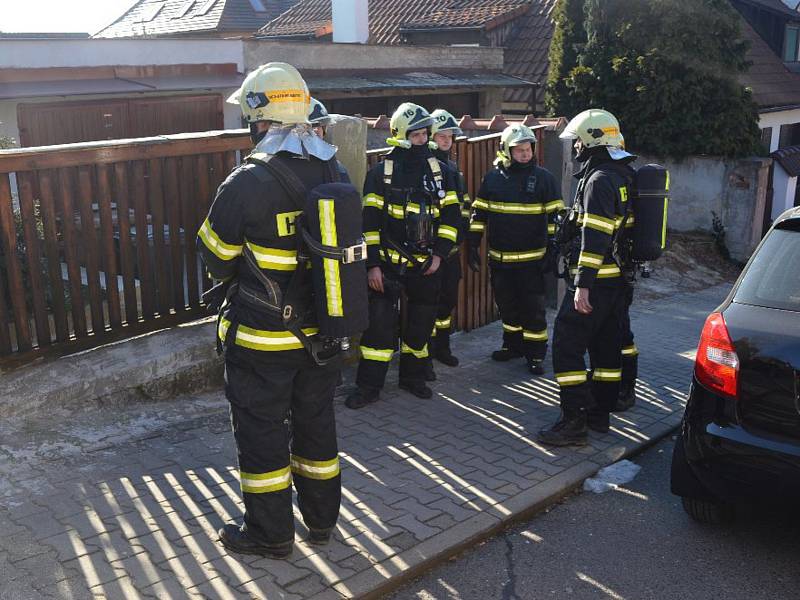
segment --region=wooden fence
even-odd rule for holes
[[[12,366],[46,354],[64,354],[204,317],[201,295],[209,286],[195,249],[195,235],[207,213],[217,187],[251,147],[248,134],[240,131],[191,134],[0,151],[0,366]],[[457,326],[466,331],[483,325],[497,318],[485,265],[479,273],[472,273],[465,265],[457,310]],[[453,152],[466,178],[470,194],[474,196],[499,147],[499,134],[458,140]],[[371,165],[378,161],[383,151],[370,151],[367,158]]]

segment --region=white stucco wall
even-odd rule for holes
[[[759,127],[763,129],[768,127],[772,127],[772,132],[769,151],[774,153],[778,148],[781,125],[800,123],[800,109],[789,110],[763,113],[759,114]]]
[[[775,219],[785,211],[794,206],[797,181],[797,177],[790,177],[780,164],[776,162],[774,167],[773,184],[773,201],[771,213],[771,218]]]
[[[126,40],[89,39],[85,40],[49,40],[45,43],[32,40],[0,40],[0,68],[39,68],[126,65],[201,64],[210,63],[235,63],[241,73],[244,69],[243,45],[240,40],[219,40],[215,39],[193,40],[170,40],[166,39]]]

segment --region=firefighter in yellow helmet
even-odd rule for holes
[[[629,165],[636,158],[624,150],[619,122],[610,112],[590,108],[571,120],[560,137],[573,140],[575,156],[583,167],[576,175],[579,180],[577,195],[566,223],[575,223],[573,248],[568,257],[571,279],[554,325],[553,362],[555,377],[560,389],[561,415],[555,424],[539,432],[539,441],[553,445],[586,445],[588,428],[602,432],[609,429],[609,414],[617,404],[622,376],[621,364],[623,317],[626,306],[626,283],[616,252],[622,234],[621,227],[627,211],[628,188],[635,173]],[[588,350],[592,370],[587,371],[584,355]]]
[[[459,200],[461,216],[456,244],[452,249],[440,268],[442,281],[436,317],[429,350],[431,356],[429,364],[428,379],[435,380],[432,362],[432,357],[451,368],[459,364],[458,358],[451,353],[450,336],[452,328],[452,313],[457,303],[459,282],[461,278],[461,260],[459,249],[465,238],[469,223],[471,201],[467,192],[466,182],[456,162],[450,159],[450,155],[456,136],[461,135],[462,131],[453,115],[442,109],[436,109],[431,114],[433,119],[432,139],[437,148],[433,150],[434,156],[447,165],[457,176],[457,195]]]
[[[336,523],[340,504],[340,475],[332,396],[341,370],[335,356],[326,365],[319,365],[308,350],[317,338],[318,324],[314,312],[305,312],[289,325],[282,315],[285,305],[313,305],[308,286],[294,286],[295,277],[308,271],[304,264],[299,268],[295,222],[298,216],[297,199],[274,173],[274,163],[290,171],[310,189],[327,180],[335,170],[335,149],[312,133],[308,120],[309,96],[305,82],[295,68],[285,63],[268,63],[251,72],[229,102],[239,104],[257,148],[220,186],[208,215],[198,234],[197,245],[211,278],[228,282],[218,321],[218,344],[225,351],[225,394],[229,401],[244,505],[243,524],[229,523],[219,530],[220,540],[229,551],[280,558],[292,553],[295,531],[292,503],[292,483],[297,493],[302,519],[310,531],[311,543],[326,544]]]
[[[473,211],[469,234],[470,264],[479,263],[478,251],[484,231],[488,229],[488,252],[492,286],[503,324],[503,346],[492,353],[492,360],[501,361],[524,358],[530,373],[542,375],[548,339],[545,305],[544,268],[549,239],[554,232],[554,216],[564,207],[558,182],[549,171],[537,165],[534,155],[536,139],[535,132],[523,124],[513,124],[503,131],[495,167],[484,176],[479,192],[473,203]]]
[[[457,241],[460,216],[456,174],[432,154],[429,141],[433,120],[427,110],[407,101],[400,105],[390,119],[391,136],[386,142],[394,148],[368,172],[364,187],[363,217],[365,238],[368,246],[367,266],[370,291],[369,327],[361,339],[361,353],[356,380],[357,388],[346,400],[348,408],[361,408],[378,400],[396,344],[396,329],[400,294],[403,289],[408,299],[406,323],[401,333],[400,387],[420,398],[430,398],[433,392],[425,383],[429,341],[436,317],[442,262],[448,258]]]

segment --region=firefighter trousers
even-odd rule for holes
[[[233,346],[225,351],[225,392],[230,405],[232,427],[237,449],[242,493],[245,507],[244,520],[249,536],[261,542],[276,544],[294,540],[294,522],[292,504],[292,482],[297,493],[298,504],[304,522],[310,529],[327,530],[334,527],[338,517],[341,495],[341,486],[333,402],[334,391],[339,378],[340,364],[317,365],[305,350],[259,351]]]
[[[407,298],[406,321],[401,332],[401,353],[399,375],[401,381],[415,384],[424,383],[428,356],[428,345],[435,320],[441,281],[439,270],[434,274],[426,276],[416,271],[407,271],[401,275],[395,273],[391,267],[384,266],[384,294],[369,290],[369,326],[362,336],[360,348],[361,356],[355,381],[359,387],[375,390],[383,388],[388,367],[397,345],[400,288],[404,289]]]
[[[491,267],[491,281],[496,303],[499,309],[503,327],[503,347],[516,350],[530,360],[542,361],[546,356],[548,337],[545,304],[544,276],[541,263],[537,261],[515,268]]]
[[[622,390],[630,389],[635,386],[635,382],[638,376],[638,349],[635,343],[630,320],[630,310],[633,300],[634,287],[629,284],[625,298],[625,305],[621,320],[622,336],[621,345],[622,343]]]
[[[450,337],[452,329],[452,314],[458,302],[459,283],[462,277],[461,257],[459,252],[443,261],[440,268],[441,274],[441,284],[435,323],[432,333],[431,343],[434,356],[438,353],[446,356],[451,354],[450,345]]]
[[[573,299],[574,289],[569,289],[561,304],[554,326],[553,355],[553,366],[556,380],[559,386],[562,410],[573,411],[597,407],[605,411],[611,411],[615,405],[619,394],[621,378],[622,319],[625,307],[626,285],[621,281],[617,284],[594,285],[590,292],[589,301],[593,309],[590,314],[581,314],[575,309]],[[591,373],[587,371],[584,356],[588,350],[592,367]]]

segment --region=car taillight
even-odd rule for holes
[[[739,361],[722,314],[713,312],[707,319],[701,335],[695,365],[695,376],[700,383],[712,391],[735,398],[737,394]]]

